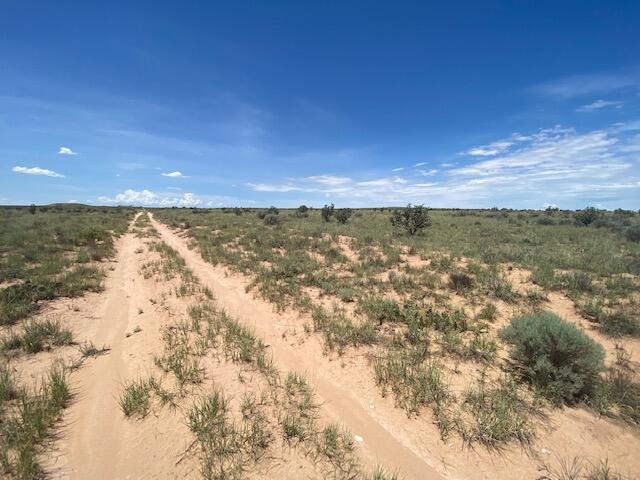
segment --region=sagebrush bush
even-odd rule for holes
[[[604,369],[604,349],[578,328],[551,312],[537,312],[513,318],[510,324],[501,330],[500,337],[512,344],[511,358],[522,377],[551,400],[558,403],[564,402],[573,403],[589,396],[593,393],[599,381],[599,375]]]

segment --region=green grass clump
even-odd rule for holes
[[[50,370],[40,386],[32,390],[18,389],[10,373],[3,370],[0,374],[1,387],[4,391],[0,413],[0,471],[8,478],[41,478],[42,472],[37,460],[38,447],[46,440],[51,428],[59,418],[61,412],[67,405],[71,397],[70,391],[67,381],[67,374],[63,366],[55,364]],[[8,400],[14,400],[10,405],[4,405]]]
[[[230,412],[229,403],[221,390],[216,389],[198,400],[187,414],[187,423],[190,429],[194,433],[201,452],[201,473],[204,479],[222,480],[227,479],[242,478],[242,473],[250,462],[256,462],[264,455],[272,440],[272,436],[265,418],[258,411],[244,417],[241,423],[234,422]]]
[[[371,320],[381,325],[387,322],[398,322],[402,321],[402,314],[400,306],[393,300],[387,299],[380,297],[370,297],[363,300],[360,305],[363,311],[368,317]]]
[[[500,337],[512,345],[511,358],[520,375],[548,398],[555,402],[575,403],[593,394],[599,381],[599,375],[604,369],[604,349],[578,328],[550,312],[537,312],[514,318],[500,333]]]
[[[43,320],[31,320],[24,323],[18,332],[12,332],[6,337],[2,339],[2,350],[7,351],[21,349],[28,353],[36,353],[54,346],[70,345],[73,341],[73,335],[71,331],[62,327],[59,321],[48,319]]]
[[[390,350],[372,359],[372,365],[377,383],[382,389],[384,395],[389,388],[394,395],[399,406],[403,408],[409,413],[419,413],[420,408],[431,405],[435,410],[442,409],[450,399],[451,395],[441,367],[438,363],[424,361],[425,352],[417,349]]]
[[[464,394],[463,410],[469,413],[472,420],[469,425],[461,429],[462,436],[469,443],[479,442],[490,448],[498,448],[514,438],[524,444],[529,443],[533,437],[534,431],[529,419],[529,406],[515,381],[509,377],[503,376],[493,385],[489,385],[484,374],[477,384],[470,387]]]
[[[152,389],[152,382],[148,379],[137,379],[125,384],[123,391],[120,396],[119,401],[119,405],[124,415],[128,417],[136,416],[143,419],[150,411],[150,396]]]
[[[347,346],[351,345],[355,347],[362,345],[368,345],[375,344],[378,340],[378,333],[374,324],[370,321],[365,320],[359,323],[356,323],[347,318],[343,311],[338,310],[328,311],[320,306],[314,309],[312,317],[313,319],[314,330],[322,333],[325,346],[328,351],[336,351],[341,355]]]

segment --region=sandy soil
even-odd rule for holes
[[[437,479],[442,477],[431,467],[429,459],[420,448],[395,435],[370,413],[370,405],[359,399],[349,384],[336,381],[334,369],[342,375],[347,372],[336,363],[329,364],[322,354],[322,348],[319,342],[306,342],[303,349],[295,339],[288,338],[288,333],[296,335],[303,323],[293,314],[276,314],[270,304],[247,294],[245,288],[248,282],[238,275],[232,275],[221,267],[215,267],[203,260],[199,254],[186,246],[188,242],[153,219],[152,224],[159,232],[163,240],[180,254],[203,284],[211,288],[218,304],[222,306],[232,315],[253,328],[271,348],[274,358],[281,368],[305,374],[315,389],[324,409],[329,415],[349,428],[361,440],[360,445],[368,464],[375,465],[379,463],[401,472],[405,478]]]
[[[271,347],[275,358],[288,368],[305,372],[325,402],[325,407],[363,439],[364,454],[370,458],[377,457],[383,464],[399,468],[406,478],[428,478],[435,475],[434,470],[443,478],[524,479],[540,478],[540,465],[578,456],[595,461],[608,458],[610,464],[629,475],[640,470],[640,458],[634,454],[640,451],[640,436],[638,431],[619,422],[597,416],[591,411],[582,408],[555,410],[546,418],[539,421],[537,440],[526,450],[516,444],[510,444],[499,452],[490,452],[481,447],[469,449],[458,438],[443,442],[428,413],[411,419],[394,406],[392,399],[382,396],[374,383],[366,359],[356,351],[339,358],[323,355],[320,339],[302,334],[303,326],[309,319],[296,312],[275,313],[271,304],[247,294],[245,289],[251,279],[220,266],[213,266],[205,262],[198,253],[189,249],[187,240],[160,223],[152,221],[164,240],[184,257],[188,265],[215,294],[218,302],[237,318],[253,327]],[[477,373],[473,366],[469,374]]]
[[[151,218],[163,241],[176,250],[203,284],[212,290],[216,303],[256,332],[268,344],[278,368],[305,374],[321,402],[321,419],[340,422],[355,434],[357,450],[368,471],[378,463],[401,474],[404,479],[539,479],[540,465],[579,455],[589,460],[608,459],[610,464],[631,477],[640,469],[640,433],[622,423],[599,417],[587,409],[556,409],[538,424],[538,438],[527,451],[512,443],[499,452],[466,448],[457,437],[443,442],[428,412],[409,419],[390,397],[383,397],[373,380],[368,362],[362,350],[350,350],[343,356],[325,355],[319,337],[305,334],[303,327],[311,318],[293,311],[276,313],[271,304],[246,292],[250,278],[205,262],[196,251],[188,248],[188,240]],[[176,283],[143,277],[140,267],[155,255],[147,249],[148,239],[137,237],[131,230],[117,241],[117,259],[108,265],[104,291],[75,299],[62,299],[49,303],[38,316],[61,317],[79,342],[90,340],[98,347],[105,345],[111,349],[105,354],[88,360],[70,376],[75,397],[64,415],[53,444],[42,454],[42,462],[51,478],[200,478],[198,458],[186,454],[194,439],[184,422],[185,403],[176,411],[159,407],[143,420],[126,419],[117,405],[123,382],[158,372],[152,358],[162,350],[162,328],[185,316],[190,300],[173,295]],[[292,451],[280,453],[249,474],[247,478],[322,478],[308,459]],[[236,365],[213,359],[206,359],[206,380],[199,388],[204,392],[219,384],[234,398],[239,398],[242,391],[237,379],[246,374]],[[74,346],[12,359],[25,383],[36,379],[55,358],[79,357]],[[550,297],[552,308],[586,328],[569,299]],[[478,367],[464,364],[465,375],[478,375]],[[636,340],[626,344],[637,362]],[[598,338],[610,352],[614,347],[612,340]],[[259,379],[248,378],[247,383],[259,386]]]

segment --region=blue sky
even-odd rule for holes
[[[0,204],[67,202],[194,206],[295,206],[299,205],[376,206],[420,203],[435,207],[487,207],[542,208],[550,203],[567,209],[595,205],[605,208],[640,208],[640,1],[432,2],[143,2],[96,2],[4,0],[0,18]]]

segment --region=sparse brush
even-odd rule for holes
[[[371,480],[398,480],[400,479],[399,475],[395,472],[390,472],[383,467],[377,466],[373,472],[370,477]]]
[[[67,405],[71,396],[67,380],[67,373],[63,365],[55,362],[40,385],[32,390],[25,389],[19,391],[11,388],[5,392],[9,399],[16,400],[11,415],[3,416],[0,426],[0,467],[5,475],[11,478],[38,478],[43,472],[38,464],[36,452],[49,434],[51,428],[59,418],[61,412]]]
[[[97,347],[90,341],[85,341],[79,346],[79,350],[83,358],[84,357],[95,357],[106,353],[110,351],[110,348],[104,344],[102,347]]]
[[[477,314],[477,318],[482,320],[493,321],[497,318],[498,310],[495,304],[491,302],[487,302]]]
[[[397,351],[392,350],[380,356],[372,357],[372,365],[377,383],[385,395],[387,388],[392,391],[398,404],[409,413],[418,413],[420,408],[431,405],[435,409],[444,408],[446,403],[450,400],[451,396],[440,365],[434,362],[423,363],[423,353],[417,350]]]
[[[45,319],[43,320],[32,320],[25,322],[17,332],[12,332],[2,340],[2,350],[9,351],[9,350],[22,349],[28,353],[36,353],[54,346],[60,346],[72,344],[73,339],[73,335],[71,331],[62,327],[61,323],[57,320]]]
[[[366,315],[373,321],[381,325],[386,322],[398,322],[402,321],[402,313],[399,304],[393,300],[387,299],[380,297],[367,297],[360,303],[360,307],[364,313]]]
[[[514,380],[506,376],[501,377],[493,386],[489,386],[485,375],[483,374],[477,384],[469,388],[463,395],[463,409],[467,411],[471,417],[470,425],[461,428],[462,437],[469,443],[479,442],[491,448],[499,448],[508,441],[515,439],[524,444],[529,443],[533,437],[534,431],[528,418],[530,407],[525,400],[518,386]]]
[[[497,350],[497,345],[496,341],[488,336],[488,334],[476,333],[473,338],[468,344],[466,348],[465,355],[469,357],[487,362],[490,362],[494,360]]]
[[[140,378],[125,384],[119,399],[119,405],[124,415],[128,417],[136,416],[143,419],[150,411],[150,394],[152,385],[149,379],[144,379]]]
[[[473,278],[466,273],[460,270],[457,270],[449,274],[449,282],[452,289],[459,293],[465,292],[471,288],[473,284]]]
[[[573,457],[571,458],[557,458],[558,467],[553,467],[547,463],[543,464],[540,469],[545,474],[541,478],[545,480],[630,480],[632,479],[614,470],[609,464],[607,459],[590,462],[581,457]]]

